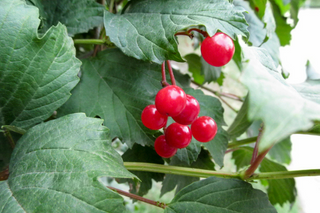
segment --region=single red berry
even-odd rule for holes
[[[177,151],[177,149],[168,145],[167,143],[164,135],[160,135],[155,141],[154,146],[155,150],[159,156],[163,157],[164,158],[169,158],[173,156]]]
[[[165,133],[165,137],[168,144],[169,145],[176,148],[183,148],[187,147],[190,143],[192,139],[192,134],[190,129],[188,126],[177,123],[173,123],[167,127]]]
[[[214,35],[214,36],[210,37],[206,37],[202,43],[201,48],[201,52],[202,56],[206,62],[213,66],[219,67],[224,65],[228,63],[232,58],[235,51],[235,49],[233,41],[229,36],[223,33],[219,32]]]
[[[148,128],[153,130],[157,130],[160,129],[165,126],[167,122],[168,116],[164,115],[159,113],[156,108],[155,105],[147,105],[149,106],[145,107],[143,111],[142,110],[141,119],[143,124]]]
[[[212,140],[215,136],[217,132],[217,127],[216,123],[211,117],[207,116],[201,116],[194,121],[191,126],[191,129],[193,137],[200,142],[208,142]]]
[[[187,125],[191,124],[197,117],[200,111],[200,106],[197,100],[192,96],[187,94],[186,97],[186,106],[184,109],[178,116],[172,117],[174,121],[175,121],[180,124]]]
[[[179,87],[174,85],[170,85],[163,88],[157,93],[155,100],[155,104],[158,111],[162,114],[170,116],[176,116],[181,113],[184,108],[185,108],[186,102],[186,95],[184,91]]]

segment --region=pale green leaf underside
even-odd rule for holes
[[[52,26],[56,25],[60,22],[66,26],[69,35],[74,35],[74,34],[87,32],[87,31],[103,24],[103,5],[102,5],[92,0],[37,0],[27,0],[28,3],[39,7],[40,17],[43,22],[39,31],[44,32]]]
[[[259,146],[259,151],[261,152],[297,131],[304,131],[310,129],[313,125],[313,121],[320,120],[320,105],[315,102],[305,99],[291,86],[285,82],[280,73],[276,71],[273,65],[272,60],[266,52],[259,48],[244,48],[245,57],[249,59],[240,79],[244,85],[248,86],[249,92],[249,105],[248,116],[249,120],[262,120],[264,123],[264,131]]]
[[[104,15],[104,23],[107,35],[113,43],[117,46],[126,54],[135,58],[145,60],[161,63],[165,60],[183,61],[178,51],[176,40],[174,34],[191,26],[195,27],[200,26],[205,26],[208,33],[211,37],[219,30],[234,38],[239,34],[248,36],[247,25],[243,15],[244,9],[235,7],[227,1],[214,0],[210,1],[204,0],[161,0],[140,0],[130,2],[130,6],[125,10],[124,14],[119,15],[115,15],[106,11]]]
[[[23,128],[28,128],[46,119],[69,98],[71,89],[76,85],[79,80],[77,76],[80,66],[80,61],[75,58],[75,51],[72,40],[67,35],[66,28],[60,24],[50,29],[42,38],[38,38],[36,31],[40,22],[38,18],[38,11],[35,7],[26,5],[23,1],[15,0],[1,0],[0,5],[0,47],[1,45],[0,58],[0,125],[12,125]]]
[[[245,182],[237,179],[228,179],[211,177],[197,182],[196,182],[186,187],[179,192],[164,211],[167,213],[178,213],[182,212],[186,213],[203,212],[228,213],[242,212],[245,213],[275,213],[276,211],[269,201],[267,195],[260,191],[252,188],[251,184]]]
[[[101,125],[103,120],[92,118],[87,118],[84,113],[68,115],[64,117],[38,125],[32,128],[19,140],[11,158],[10,167],[10,175],[7,181],[0,182],[0,212],[7,213],[20,212],[121,212],[124,210],[123,199],[116,193],[104,187],[99,181],[99,177],[106,176],[124,178],[133,178],[134,176],[124,168],[121,157],[111,146],[107,128]]]

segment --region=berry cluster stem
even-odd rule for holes
[[[165,66],[165,62],[163,62],[162,65],[162,79],[161,83],[163,87],[168,86],[169,85],[167,81],[166,80]]]
[[[192,39],[194,37],[192,33],[192,31],[196,31],[201,34],[205,37],[209,37],[208,33],[205,31],[201,30],[197,28],[192,28],[190,29],[186,32],[177,32],[175,35],[175,36],[180,35],[184,35],[190,37]]]
[[[138,200],[149,204],[152,205],[165,209],[166,208],[166,204],[164,203],[155,201],[145,198],[142,197],[125,191],[109,186],[106,187],[114,191],[115,191],[120,194],[130,198]]]
[[[169,71],[169,73],[171,80],[172,85],[176,85],[175,77],[174,76],[170,61],[168,60],[167,59],[167,64]]]

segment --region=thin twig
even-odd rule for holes
[[[12,149],[16,148],[15,147],[15,143],[13,139],[9,130],[5,128],[4,127],[4,132],[5,130],[4,134],[9,142]]]
[[[240,97],[236,95],[228,93],[219,92],[210,88],[204,86],[195,82],[196,81],[190,81],[194,84],[205,90],[209,91],[209,92],[213,93],[213,94],[218,96],[218,95],[222,96],[235,100],[243,102],[243,98]]]
[[[8,179],[9,175],[9,168],[8,167],[4,169],[6,170],[1,171],[0,174],[0,181],[3,181]]]
[[[229,103],[224,100],[221,96],[217,95],[223,103],[224,103],[232,110],[236,113],[238,113],[238,110],[234,109]]]
[[[169,60],[167,60],[167,64],[170,76],[172,85],[176,85],[176,83],[172,68]]]
[[[259,130],[258,136],[255,144],[252,156],[251,161],[250,163],[252,164],[256,159],[258,155],[258,149],[260,140],[262,135],[263,129],[263,123]]]
[[[145,198],[142,197],[125,191],[109,186],[106,187],[114,191],[115,191],[120,194],[125,196],[134,199],[147,203],[151,205],[157,206],[157,207],[165,209],[166,208],[166,204],[164,203],[155,201]]]
[[[162,82],[161,80],[162,87],[165,87],[169,85],[169,84],[166,80],[165,66],[165,62],[163,62],[162,65]]]

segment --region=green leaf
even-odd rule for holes
[[[267,195],[260,191],[252,188],[251,184],[237,179],[228,179],[213,177],[212,177],[196,182],[186,187],[180,191],[166,208],[164,213],[178,213],[183,212],[187,213],[202,212],[211,212],[224,213],[241,212],[246,213],[250,212],[265,213],[275,213],[276,211],[269,201]]]
[[[268,153],[269,156],[273,159],[280,163],[283,163],[289,165],[291,161],[291,150],[292,144],[290,138],[291,137],[289,137],[274,145]]]
[[[5,125],[11,125],[26,129],[46,119],[70,97],[70,90],[76,85],[79,80],[77,76],[80,66],[80,61],[75,58],[75,50],[73,44],[72,39],[67,36],[66,28],[60,24],[50,29],[43,37],[39,38],[36,32],[39,24],[38,11],[35,7],[25,5],[24,1],[16,0],[2,0],[0,3],[0,44],[1,48],[0,55],[0,86],[1,90],[0,95],[0,126]]]
[[[287,18],[285,17],[281,14],[282,10],[284,11],[287,10],[275,3],[275,1],[270,1],[272,7],[274,18],[276,22],[276,31],[275,31],[280,41],[281,46],[284,46],[290,44],[291,38],[291,30],[295,28],[291,26],[291,25],[287,23]]]
[[[201,85],[204,83],[205,79],[202,73],[201,72],[201,66],[202,68],[201,61],[201,57],[198,55],[194,53],[192,53],[185,56],[184,57],[188,64],[188,71],[192,73],[193,80],[197,83]]]
[[[270,147],[274,144],[286,138],[296,131],[305,131],[313,127],[313,121],[320,120],[320,105],[304,98],[284,80],[280,73],[276,70],[270,57],[265,51],[259,48],[243,48],[242,49],[249,60],[239,80],[249,89],[249,105],[248,116],[249,120],[262,120],[264,124],[264,128],[261,140],[259,144],[259,152],[262,152]]]
[[[197,55],[197,54],[193,53],[189,54],[184,57],[187,61],[189,67],[189,71],[191,72],[195,82],[199,84],[209,83],[212,82],[216,82],[219,78],[221,74],[221,67],[215,67],[207,63],[202,57]],[[223,79],[220,79],[220,83],[222,86]]]
[[[278,66],[280,61],[279,57],[279,53],[280,43],[278,38],[275,32],[276,27],[275,23],[270,6],[267,3],[267,8],[264,1],[265,9],[264,16],[262,20],[261,20],[256,16],[254,11],[250,8],[249,3],[245,1],[240,1],[238,0],[233,2],[235,3],[233,4],[241,6],[249,12],[244,14],[247,21],[249,25],[248,29],[250,33],[249,42],[254,46],[261,47],[267,50],[272,58],[276,66]],[[250,5],[251,3],[253,1],[250,1]]]
[[[265,14],[266,7],[267,1],[268,0],[250,0],[250,4],[251,8],[255,10],[259,18],[262,19],[262,18]]]
[[[200,111],[199,116],[203,116],[205,115],[213,118],[216,122],[218,127],[218,131],[214,139],[206,143],[201,143],[202,146],[206,147],[212,156],[214,160],[219,166],[223,167],[223,161],[228,142],[228,133],[221,127],[226,124],[223,118],[223,114],[224,110],[219,100],[211,96],[204,95],[204,93],[200,90],[195,90],[190,88],[188,89],[184,89],[186,93],[195,97],[200,105]]]
[[[198,177],[194,177],[179,175],[166,174],[166,175],[162,184],[161,193],[160,197],[161,196],[162,196],[167,192],[172,191],[176,186],[176,190],[175,193],[177,193],[183,188],[194,182],[199,180],[199,178]],[[178,159],[177,155],[175,155],[172,159],[169,165],[178,166],[196,168],[211,170],[215,170],[214,165],[208,152],[202,149],[196,161],[194,162],[190,165]]]
[[[253,148],[249,147],[241,147],[241,148],[237,150],[232,153],[232,159],[234,159],[234,162],[237,168],[237,172],[238,171],[242,168],[247,166],[250,165],[251,160],[253,151]]]
[[[142,196],[148,193],[148,192],[152,187],[152,179],[158,182],[158,181],[162,181],[164,177],[163,173],[146,172],[136,171],[132,171],[132,173],[138,177],[141,181],[130,179],[120,180],[120,182],[129,182],[130,186],[130,192]],[[132,148],[133,149],[128,149],[122,156],[123,161],[128,162],[143,162],[159,164],[164,164],[164,162],[162,158],[155,152],[155,150],[147,146],[143,147],[139,145],[135,144]]]
[[[161,88],[161,66],[159,65],[141,61],[125,55],[118,49],[109,49],[98,53],[96,57],[84,60],[81,69],[81,81],[72,92],[73,94],[66,104],[58,110],[58,116],[62,116],[68,114],[76,112],[83,112],[92,117],[98,116],[104,119],[104,125],[110,129],[111,138],[118,137],[131,148],[136,143],[143,145],[153,146],[157,132],[148,129],[142,124],[141,117],[141,113],[146,106],[154,103],[154,99],[157,93]]]
[[[181,161],[187,163],[187,165],[189,165],[196,161],[201,150],[201,148],[200,143],[195,140],[193,137],[192,140],[190,144],[185,148],[181,149],[178,149],[176,154],[174,155]]]
[[[208,82],[208,83],[212,82],[216,82],[219,78],[221,74],[221,67],[216,67],[209,64],[201,57],[201,62],[202,66],[201,73],[204,75],[205,79],[204,83]]]
[[[295,180],[292,178],[288,178],[286,179],[276,179],[272,180],[272,179],[267,180],[269,185],[267,190],[269,199],[270,201],[273,205],[278,204],[282,205],[288,201],[290,204],[294,203],[297,194],[295,186]],[[261,164],[260,171],[263,172],[287,171],[286,167],[283,166],[279,164],[265,158],[262,162]]]
[[[99,177],[105,176],[123,178],[132,178],[135,176],[126,170],[119,154],[112,148],[110,139],[108,135],[108,129],[101,125],[103,120],[92,118],[87,118],[84,114],[80,113],[66,116],[55,120],[40,124],[30,129],[18,142],[11,159],[9,180],[0,182],[0,208],[4,213],[19,212],[53,212],[76,212],[124,212],[123,200],[121,196],[114,192],[108,189],[99,182]]]
[[[236,138],[243,134],[247,129],[251,126],[252,122],[248,120],[248,116],[247,118],[249,104],[248,101],[248,96],[243,103],[236,117],[233,122],[229,127],[227,131],[231,139]]]
[[[151,61],[161,64],[165,60],[183,61],[178,51],[176,40],[174,34],[179,31],[184,30],[189,27],[200,26],[205,26],[209,35],[212,36],[219,30],[234,38],[239,34],[244,35],[248,37],[247,24],[242,13],[245,11],[241,8],[235,7],[227,1],[213,0],[212,1],[202,0],[195,1],[191,0],[169,0],[165,1],[153,0],[141,0],[137,1],[130,1],[129,5],[122,15],[116,15],[105,11],[104,18],[104,24],[107,34],[112,42],[122,50],[125,54],[139,59]]]
[[[4,134],[5,133],[0,133],[0,171],[2,171],[5,167],[9,165],[11,154],[13,150]]]
[[[103,24],[103,13],[104,9],[103,5],[99,4],[93,0],[52,0],[48,1],[44,0],[25,0],[28,4],[36,6],[39,10],[42,23],[40,30],[43,33],[48,30],[51,26],[56,25],[60,22],[66,26],[69,35],[75,35],[75,34],[87,32],[95,27]]]

